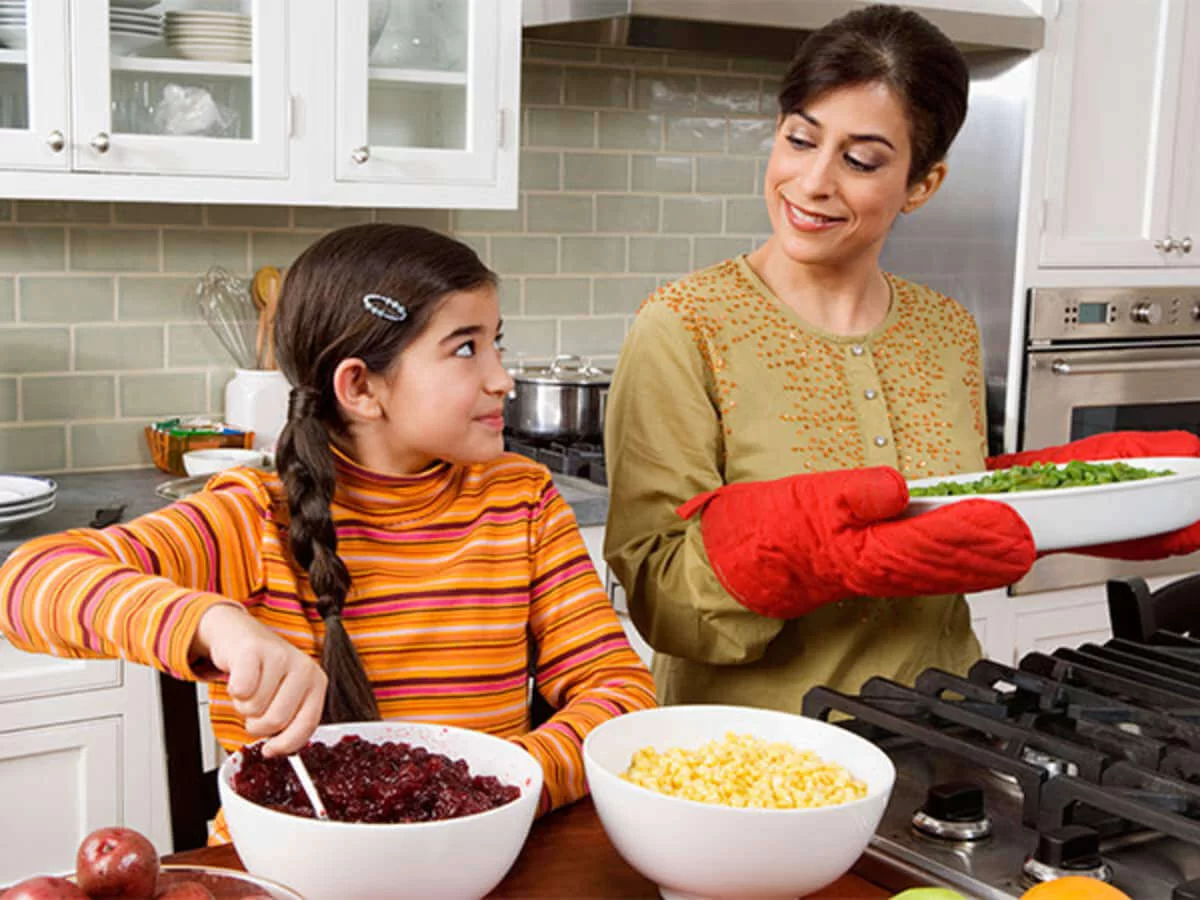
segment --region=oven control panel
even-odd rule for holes
[[[1028,335],[1031,342],[1063,340],[1112,340],[1144,338],[1200,337],[1200,287],[1179,288],[1151,287],[1147,288],[1036,288],[1029,291]]]

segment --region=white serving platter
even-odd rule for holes
[[[1010,505],[1029,525],[1038,551],[1066,550],[1166,533],[1200,521],[1200,457],[1142,457],[1119,460],[1133,466],[1155,470],[1171,470],[1173,475],[1096,486],[1074,487],[1006,493],[911,498],[906,515],[917,515],[970,499],[984,499]],[[951,476],[937,476],[908,481],[909,489],[949,482],[973,482],[993,472],[974,472]],[[1097,460],[1088,462],[1111,463],[1118,460]]]
[[[5,507],[16,505],[24,505],[30,502],[51,497],[56,493],[57,485],[52,479],[17,475],[0,475],[0,512]]]

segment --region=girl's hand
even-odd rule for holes
[[[236,711],[245,719],[247,732],[257,737],[271,737],[263,746],[264,756],[283,756],[303,747],[321,720],[327,682],[326,674],[316,662],[248,614],[244,609],[229,603],[211,607],[201,618],[191,648],[193,658],[206,656],[216,668],[228,675],[227,688]]]

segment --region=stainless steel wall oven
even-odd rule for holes
[[[1029,294],[1019,446],[1024,450],[1058,444],[1105,432],[1121,430],[1187,430],[1200,434],[1200,288],[1151,288],[1032,289]],[[1200,554],[1143,564],[1107,561],[1071,554],[1056,554],[1039,561],[1028,576],[1012,588],[1015,594],[1102,582],[1118,575],[1156,575],[1200,571]]]

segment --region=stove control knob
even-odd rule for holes
[[[1131,307],[1130,314],[1132,321],[1143,324],[1156,325],[1160,324],[1163,318],[1163,311],[1160,303],[1150,301],[1136,303]]]
[[[1024,873],[1032,882],[1045,882],[1069,875],[1077,875],[1095,878],[1104,881],[1111,881],[1111,870],[1101,857],[1099,832],[1086,826],[1069,825],[1058,829],[1039,833],[1037,848],[1033,855],[1027,858],[1023,866]]]
[[[1058,869],[1092,869],[1102,864],[1099,849],[1099,835],[1096,830],[1083,826],[1071,825],[1052,831],[1043,832],[1039,835],[1038,844],[1034,856],[1038,861]]]
[[[955,841],[975,841],[987,837],[992,831],[991,820],[987,817],[983,791],[978,785],[968,782],[948,782],[929,787],[924,806],[913,815],[912,824],[916,830],[928,836]]]
[[[1194,321],[1200,321],[1200,301],[1193,303],[1191,309],[1191,316]]]

